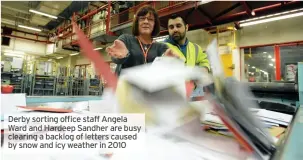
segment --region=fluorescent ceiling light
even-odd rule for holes
[[[7,50],[5,50],[4,53],[10,53],[15,54],[24,55],[25,53],[21,51]]]
[[[40,14],[41,15],[55,19],[59,18],[58,17],[45,13],[38,11],[30,9],[29,11],[33,13]]]
[[[52,59],[48,59],[48,61],[52,61]]]
[[[268,18],[264,19],[256,20],[257,21],[245,22],[240,24],[240,27],[243,27],[252,25],[264,23],[274,21],[285,19],[296,17],[301,16],[303,16],[303,12],[298,12],[300,13],[295,13],[291,14],[283,15],[275,17]],[[276,14],[279,15],[281,14]],[[289,11],[288,13],[290,13]]]
[[[57,59],[62,59],[64,57],[57,57]]]
[[[41,30],[36,28],[26,26],[20,25],[18,25],[18,27],[32,30],[36,31],[41,32]]]
[[[268,58],[272,58],[271,55],[268,55]]]
[[[274,62],[275,62],[275,59],[270,59]]]
[[[255,68],[255,66],[252,66],[252,68]]]
[[[163,42],[168,36],[168,35],[164,36],[154,38],[155,41],[159,42]]]
[[[95,50],[99,50],[104,48],[100,47],[98,48],[93,49]]]
[[[271,66],[273,66],[273,64],[268,64]]]
[[[166,39],[164,38],[160,38],[162,39],[157,39],[154,41],[158,42],[162,42]]]
[[[4,55],[9,56],[21,57],[21,58],[25,57],[23,55],[11,53],[4,53]]]
[[[265,54],[268,52],[263,52]]]
[[[201,4],[205,4],[213,1],[214,0],[201,0]]]
[[[72,53],[74,54],[70,54],[70,56],[78,55],[80,53]]]
[[[294,12],[296,12],[303,11],[303,8],[299,9],[297,9],[289,11],[278,13],[265,16],[258,17],[254,18],[241,21],[239,22],[242,23],[256,20],[261,19],[272,17],[281,15],[285,14],[283,15],[288,14]]]

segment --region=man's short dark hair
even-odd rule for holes
[[[169,18],[168,20],[172,19],[181,18],[185,26],[186,24],[187,26],[187,22],[186,21],[181,15],[177,14],[172,14]]]
[[[138,36],[139,34],[139,23],[138,21],[140,16],[144,16],[148,14],[148,13],[153,14],[154,18],[155,18],[155,22],[154,27],[152,33],[152,37],[157,37],[160,32],[160,24],[159,17],[157,13],[154,8],[153,9],[150,5],[146,5],[144,6],[138,10],[134,19],[133,22],[132,32],[134,36]]]

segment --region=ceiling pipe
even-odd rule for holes
[[[261,12],[266,10],[278,8],[282,6],[281,3],[276,3],[278,4],[275,4],[267,6],[254,9],[253,10],[257,15],[257,12]],[[233,18],[239,16],[246,14],[248,13],[246,11],[242,11],[244,12],[241,12],[233,14],[220,17],[214,20],[214,21],[225,20]],[[291,1],[293,2],[288,2],[288,3],[283,6],[285,7],[295,3],[298,3],[298,1]]]
[[[240,2],[243,7],[244,7],[246,11],[249,16],[255,16],[255,14],[253,10],[251,8],[247,3],[248,2],[242,1]]]
[[[1,36],[15,38],[27,40],[33,41],[41,43],[49,44],[53,43],[55,43],[47,40],[46,41],[35,39],[28,38],[19,36],[11,35],[2,34]]]
[[[45,35],[40,35],[36,33],[34,33],[23,31],[16,29],[8,27],[5,28],[7,28],[11,29],[13,31],[22,33],[27,34],[33,35],[35,36],[39,35],[37,36],[47,38],[49,37]],[[3,30],[5,27],[1,27]]]

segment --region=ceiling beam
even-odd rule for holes
[[[29,19],[24,17],[19,16],[10,14],[8,13],[2,13],[2,19],[4,15],[5,16],[8,16],[21,19],[28,21],[29,21]]]
[[[188,11],[186,15],[185,18],[186,23],[188,23],[188,18],[196,9],[197,8],[192,8],[189,12]]]
[[[17,12],[25,14],[29,14],[28,15],[30,14],[29,11],[26,11],[18,9],[4,5],[1,5],[1,7],[11,10]]]
[[[169,15],[179,12],[192,8],[200,4],[197,3],[199,2],[189,1],[185,1],[180,3],[179,3],[175,5],[166,7],[158,10],[158,13],[160,17],[168,16]]]
[[[211,26],[213,24],[212,21],[212,20],[211,16],[202,9],[200,5],[198,8],[199,12],[203,14],[207,19],[207,24],[208,22]]]
[[[52,6],[47,5],[44,3],[40,3],[41,6],[39,7],[43,6],[48,8],[51,9],[59,11],[61,11],[61,10]],[[42,10],[41,12],[43,12]]]
[[[250,6],[246,3],[248,2],[242,1],[240,2],[241,4],[244,8],[246,12],[249,16],[254,16],[254,13]]]
[[[214,21],[215,20],[224,15],[238,7],[241,6],[241,3],[237,2],[239,3],[236,3],[236,4],[221,12],[214,17]]]

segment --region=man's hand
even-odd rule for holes
[[[124,58],[127,56],[128,52],[128,50],[125,45],[121,40],[115,40],[113,45],[109,47],[106,48],[106,52],[112,57],[117,58],[119,59]]]

